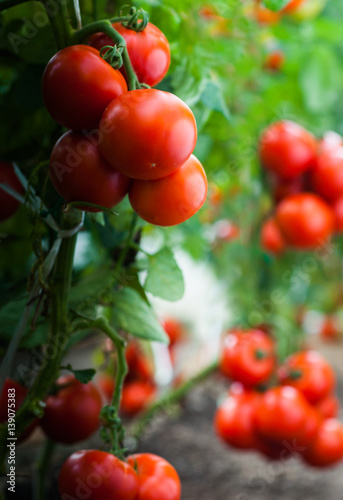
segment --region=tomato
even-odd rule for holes
[[[220,357],[220,368],[222,373],[233,380],[239,381],[247,386],[253,386],[266,381],[271,375],[275,366],[275,357],[274,344],[272,340],[267,334],[260,330],[255,329],[246,331],[240,330],[234,330],[230,332],[224,337]]]
[[[99,391],[93,383],[83,384],[74,378],[74,376],[63,376],[58,379],[57,384],[57,393],[49,395],[46,401],[46,406],[43,418],[41,419],[40,424],[45,434],[51,439],[61,443],[72,444],[87,438],[91,436],[97,429],[100,423],[99,418],[102,405],[102,399]]]
[[[3,388],[0,395],[0,423],[8,422],[8,414],[9,410],[17,412],[26,397],[28,393],[28,389],[20,384],[20,383],[10,378],[6,378],[4,384]],[[25,429],[18,439],[18,443],[26,440],[31,434],[37,425],[39,420],[35,420]],[[14,407],[11,406],[14,404]]]
[[[275,217],[271,217],[265,221],[262,227],[261,232],[261,247],[267,252],[277,255],[281,254],[284,250],[286,245],[284,239],[276,222]]]
[[[306,448],[303,450],[299,449],[300,454],[301,453],[306,450],[309,445],[313,442],[317,435],[319,429],[321,425],[323,418],[321,414],[316,407],[309,405],[307,411],[307,417],[302,435],[299,436],[296,442],[297,446]]]
[[[234,393],[227,397],[217,410],[215,416],[215,428],[217,433],[225,442],[233,447],[240,449],[252,449],[257,447],[256,443],[257,439],[254,427],[254,414],[257,402],[260,396],[258,393],[251,391],[245,391],[241,393]]]
[[[224,195],[223,191],[220,187],[213,183],[209,183],[209,190],[208,201],[211,207],[218,208],[220,208],[222,204],[224,199]]]
[[[317,435],[310,447],[304,452],[303,457],[307,464],[317,467],[325,467],[330,466],[340,461],[343,457],[343,426],[338,420],[332,419],[325,419],[319,428]]]
[[[327,131],[324,135],[322,139],[318,141],[318,148],[319,154],[325,151],[331,150],[337,147],[343,146],[343,140],[342,136],[337,133],[333,131]]]
[[[138,476],[139,488],[138,495],[136,500],[180,500],[181,496],[181,485],[179,477],[174,467],[164,459],[158,456],[148,453],[130,455],[128,458],[128,464],[137,471]]]
[[[300,193],[306,190],[306,182],[304,176],[299,176],[295,178],[290,180],[286,180],[276,176],[270,176],[272,195],[276,203],[278,203],[285,198],[291,195]]]
[[[123,388],[120,409],[123,414],[127,416],[133,416],[141,411],[151,403],[154,398],[156,394],[156,386],[151,382],[138,380],[125,383]]]
[[[330,341],[336,341],[340,339],[340,332],[338,319],[334,316],[329,315],[327,316],[326,316],[320,330],[320,335],[323,340]]]
[[[302,4],[307,0],[290,0],[287,4],[282,10],[282,12],[286,13],[290,13],[295,11],[299,8],[301,4]]]
[[[239,237],[240,233],[239,227],[229,220],[224,219],[224,220],[217,221],[214,226],[216,240],[224,241],[229,242]]]
[[[132,207],[137,214],[144,220],[152,224],[163,226],[171,226],[179,224],[190,218],[202,207],[205,202],[207,193],[207,180],[205,172],[199,161],[192,155],[175,173],[161,179],[146,181],[134,180],[129,191],[129,199]]]
[[[339,198],[334,202],[333,201],[332,208],[334,213],[335,223],[335,232],[339,233],[343,233],[343,196]]]
[[[130,179],[113,169],[103,158],[97,145],[98,138],[87,136],[81,133],[69,131],[60,138],[55,145],[51,154],[49,171],[51,180],[56,190],[67,202],[80,201],[97,204],[107,208],[111,208],[118,204],[127,194],[130,183]],[[94,207],[83,206],[82,209],[89,212],[97,212],[102,210]]]
[[[128,92],[116,99],[106,108],[99,126],[103,136],[100,146],[100,150],[110,165],[127,176],[137,179],[145,180],[158,179],[171,174],[181,167],[190,156],[196,144],[197,132],[195,118],[189,107],[176,96],[170,93],[154,89],[141,89]]]
[[[340,404],[338,398],[332,394],[330,394],[318,402],[315,406],[321,416],[326,419],[330,418],[334,418],[338,416]]]
[[[170,342],[169,346],[171,347],[178,343],[183,339],[184,335],[184,330],[183,326],[178,320],[171,318],[165,318],[167,319],[163,320],[161,324],[169,338]]]
[[[276,210],[276,221],[287,244],[299,249],[313,249],[327,241],[334,231],[334,214],[330,206],[325,203],[321,198],[316,195],[308,193],[300,193],[288,197],[281,201]]]
[[[328,0],[304,0],[299,4],[298,3],[297,8],[288,13],[294,20],[299,21],[311,20],[318,16],[324,8]]]
[[[268,9],[263,5],[261,0],[254,0],[251,14],[254,19],[261,25],[272,25],[278,23],[280,19],[280,13],[272,11]]]
[[[333,369],[325,359],[317,351],[303,351],[291,355],[285,362],[279,373],[280,380],[283,385],[292,386],[298,389],[311,404],[316,404],[331,393],[335,385],[335,375]]]
[[[317,141],[309,132],[299,125],[291,121],[280,121],[272,124],[264,130],[259,143],[259,155],[262,165],[268,170],[276,174],[283,179],[292,179],[307,171],[314,166],[317,148]]]
[[[275,72],[279,72],[282,68],[283,65],[285,61],[285,57],[284,53],[280,50],[275,50],[271,52],[270,52],[267,56],[264,63],[264,67],[269,70]]]
[[[270,441],[283,444],[284,441],[288,441],[299,440],[304,434],[306,423],[309,413],[309,404],[301,393],[293,387],[287,386],[275,387],[266,391],[261,397],[255,411],[254,418],[255,429],[261,437]]]
[[[126,349],[126,360],[128,367],[129,372],[125,380],[125,381],[138,380],[152,381],[154,377],[153,367],[150,361],[138,342],[132,340],[128,345]]]
[[[125,39],[132,66],[140,83],[144,83],[150,86],[155,86],[163,79],[169,69],[170,61],[170,49],[168,41],[164,34],[153,24],[149,23],[143,31],[137,32],[125,27],[120,23],[114,23],[113,26]],[[105,46],[114,46],[113,40],[103,33],[98,33],[91,36],[88,44],[99,50]],[[125,77],[125,72],[124,67],[120,68]]]
[[[42,82],[42,92],[45,105],[48,111],[55,121],[68,128],[75,130],[92,129],[97,128],[102,115],[107,105],[127,90],[126,82],[120,71],[116,70],[100,57],[99,51],[94,48],[83,45],[75,45],[60,50],[48,63],[44,72]]]
[[[64,463],[59,474],[58,484],[59,492],[62,498],[78,500],[104,500],[108,499],[123,500],[137,500],[138,480],[137,475],[133,468],[128,464],[120,460],[112,454],[103,451],[93,450],[82,450],[72,454]]]
[[[0,161],[0,184],[6,184],[14,190],[18,192],[19,194],[23,194],[24,190],[18,178],[15,173],[13,166],[9,163],[3,162]],[[6,192],[0,187],[0,222],[4,221],[11,217],[18,209],[21,203],[12,196]]]
[[[310,180],[313,190],[322,197],[331,202],[335,201],[343,196],[343,146],[338,147],[334,146],[331,148],[325,147],[318,156],[316,163],[311,173]]]

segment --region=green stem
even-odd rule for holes
[[[45,500],[46,496],[46,480],[48,475],[52,457],[56,446],[55,442],[47,438],[44,443],[42,451],[38,459],[35,470],[34,481],[34,500]]]
[[[218,361],[216,361],[178,387],[172,390],[167,394],[158,400],[145,411],[133,428],[132,434],[136,439],[140,438],[145,429],[150,423],[156,414],[164,410],[169,406],[178,402],[192,390],[194,386],[204,380],[218,368]]]

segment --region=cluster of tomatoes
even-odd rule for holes
[[[285,248],[289,247],[300,250],[312,250],[326,244],[333,234],[342,232],[343,228],[343,140],[341,136],[333,132],[326,133],[322,139],[318,140],[309,132],[299,125],[291,121],[280,121],[272,124],[263,132],[259,145],[259,153],[260,161],[267,173],[267,178],[276,206],[273,214],[263,225],[261,235],[261,243],[263,248],[272,254],[281,254]]]
[[[146,87],[155,85],[161,81],[167,72],[170,61],[170,51],[167,39],[159,29],[150,23],[143,31],[136,31],[117,23],[112,26],[124,37],[133,69],[140,82],[133,90],[128,90],[128,84],[133,75],[127,75],[124,68],[115,69],[103,58],[114,42],[102,33],[95,34],[88,41],[89,45],[74,45],[61,50],[49,62],[43,75],[42,90],[45,106],[55,121],[69,129],[57,142],[53,149],[50,160],[50,177],[57,192],[68,202],[85,202],[77,206],[86,211],[100,211],[102,207],[111,208],[118,204],[128,193],[130,202],[136,213],[147,222],[162,226],[170,226],[179,224],[194,215],[204,203],[207,195],[207,180],[203,167],[192,153],[197,139],[197,128],[193,113],[183,101],[171,93]],[[99,51],[105,47],[105,54]]]
[[[281,460],[297,456],[310,466],[323,467],[332,465],[343,459],[343,426],[336,418],[339,408],[338,401],[334,394],[335,376],[332,368],[317,351],[300,351],[290,356],[281,366],[277,366],[274,343],[270,336],[262,330],[255,329],[250,331],[236,330],[231,331],[224,337],[220,360],[220,369],[223,374],[234,381],[229,390],[228,394],[217,410],[215,417],[215,426],[217,434],[230,446],[244,450],[255,450],[272,460]]]

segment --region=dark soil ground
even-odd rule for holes
[[[183,500],[321,500],[343,500],[343,464],[327,470],[309,468],[295,458],[285,461],[268,462],[258,454],[236,452],[223,445],[214,435],[212,422],[218,396],[226,389],[227,384],[217,374],[198,387],[187,397],[177,418],[165,416],[154,419],[145,432],[137,450],[160,454],[172,463],[180,474],[183,490],[182,496]],[[337,391],[343,407],[343,345],[320,346],[320,350],[333,364],[337,371],[339,381]],[[53,471],[48,481],[49,487],[48,500],[58,500],[56,479],[60,465],[70,453],[70,448],[59,447],[55,457]],[[21,447],[20,474],[29,473],[32,466],[33,456],[32,443]],[[17,480],[17,493],[7,495],[11,499],[31,499],[31,493],[25,477]],[[82,446],[89,448],[96,446],[99,440],[95,438],[89,443],[83,443]],[[40,436],[36,434],[36,440],[40,440]],[[80,445],[73,448],[80,449]]]

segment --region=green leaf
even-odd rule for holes
[[[278,11],[285,7],[291,0],[263,0],[263,2],[264,6],[270,10],[274,11]]]
[[[216,82],[212,81],[207,81],[200,97],[201,102],[208,108],[212,110],[220,113],[229,121],[231,121],[231,117],[230,112],[225,102],[222,90]]]
[[[105,226],[106,222],[105,224],[104,212],[96,212],[92,213],[88,213],[88,217],[94,222],[95,222],[101,226]]]
[[[69,364],[65,367],[61,367],[68,370],[74,374],[75,378],[81,382],[81,383],[86,384],[91,381],[94,377],[96,373],[96,369],[90,369],[74,370],[70,364]]]
[[[169,248],[165,247],[149,258],[150,263],[147,276],[145,283],[145,290],[160,298],[171,301],[176,301],[182,298],[185,290],[185,286],[182,272],[179,267],[172,252]]]
[[[150,306],[143,299],[136,290],[127,287],[120,290],[114,297],[114,303],[112,307],[113,316],[112,320],[118,329],[122,329],[136,337],[152,341],[158,341],[168,344],[169,340],[163,329]]]

